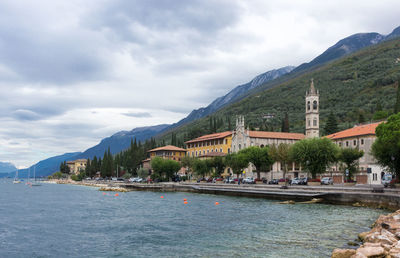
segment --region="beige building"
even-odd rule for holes
[[[298,141],[305,138],[305,134],[295,133],[276,132],[260,131],[253,131],[245,129],[244,120],[244,116],[238,116],[236,122],[236,129],[233,133],[232,138],[232,148],[233,152],[237,152],[248,147],[255,146],[261,147],[268,146],[276,145],[277,146],[282,143],[293,144]],[[272,166],[269,171],[262,172],[260,177],[264,177],[268,180],[274,179],[278,179],[283,177],[283,172],[280,163],[276,161]],[[292,178],[297,177],[304,176],[307,174],[300,171],[300,167],[293,163],[289,168],[287,176],[288,178]],[[255,167],[249,166],[245,171],[245,177],[257,177],[256,173],[253,173]]]
[[[79,174],[80,172],[85,170],[87,164],[87,160],[85,159],[76,159],[78,160],[71,161],[67,161],[66,163],[70,170],[70,173],[73,174]]]
[[[367,174],[367,168],[375,168],[374,170],[377,175],[372,175],[371,183],[374,183],[374,181],[380,181],[380,179],[382,170],[376,170],[377,165],[376,161],[372,155],[371,152],[373,142],[376,140],[376,136],[375,132],[376,128],[381,122],[366,124],[361,125],[345,130],[326,136],[328,138],[334,141],[339,147],[344,148],[356,148],[364,151],[364,156],[359,159],[359,172],[357,175],[357,183],[368,183]],[[331,167],[335,171],[339,171],[341,167],[335,166]]]

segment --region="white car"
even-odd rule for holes
[[[255,182],[255,181],[252,177],[248,177],[244,179],[243,182],[244,183],[250,184],[254,184]]]
[[[139,177],[134,177],[136,178],[131,178],[130,177],[129,182],[142,182],[143,180],[143,179]]]

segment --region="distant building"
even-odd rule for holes
[[[76,159],[78,160],[71,161],[67,161],[66,163],[70,170],[70,173],[73,174],[78,174],[82,171],[85,171],[87,163],[87,160],[85,159]]]
[[[185,142],[187,151],[187,155],[191,157],[199,157],[208,154],[216,152],[217,153],[223,153],[227,154],[231,153],[232,137],[232,132],[230,131],[223,132],[205,135]]]
[[[375,130],[378,125],[383,122],[378,122],[376,123],[364,124],[329,135],[325,136],[335,142],[339,147],[344,148],[356,148],[364,151],[364,156],[359,159],[359,169],[360,173],[357,174],[357,183],[367,183],[367,168],[374,168],[374,171],[378,171],[377,168],[377,163],[371,153],[372,145],[376,138]],[[381,178],[382,168],[377,176],[372,175],[372,183],[379,181],[379,183]],[[339,168],[335,166],[332,168],[337,171]]]
[[[237,152],[248,147],[254,146],[261,147],[276,145],[277,146],[282,143],[293,144],[296,142],[305,138],[305,134],[295,133],[278,132],[258,131],[250,131],[249,129],[245,129],[244,120],[244,116],[238,116],[236,122],[236,129],[233,133],[232,140],[232,148],[233,152]],[[278,161],[271,166],[270,170],[261,173],[261,177],[265,177],[269,180],[274,179],[278,179],[283,177],[282,167]],[[293,163],[289,166],[289,170],[286,177],[300,177],[300,167]],[[257,177],[253,172],[254,169],[251,165],[246,171],[246,177]],[[306,176],[303,172],[302,176]]]
[[[148,152],[150,157],[142,161],[142,166],[143,168],[151,170],[151,160],[155,158],[156,157],[160,157],[164,159],[174,160],[180,162],[182,158],[186,156],[186,150],[172,145],[169,145],[165,146],[149,150]],[[181,169],[178,173],[180,174],[184,174],[185,170],[186,169],[182,168]]]

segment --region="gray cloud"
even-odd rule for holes
[[[124,115],[130,117],[135,117],[140,118],[147,117],[151,117],[151,114],[148,112],[129,112],[125,113],[121,113]]]
[[[216,98],[225,94],[235,86],[249,81],[256,75],[275,68],[307,62],[340,39],[355,33],[373,31],[388,33],[399,24],[397,19],[400,2],[395,0],[369,1],[350,1],[340,0],[333,2],[310,0],[298,1],[284,0],[280,1],[208,0],[179,1],[171,0],[125,1],[121,0],[57,1],[45,0],[24,2],[5,0],[0,3],[0,158],[12,161],[18,165],[29,165],[42,159],[67,152],[81,151],[97,143],[103,138],[121,130],[130,130],[134,127],[176,122],[193,110],[207,105]]]

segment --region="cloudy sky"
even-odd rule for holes
[[[299,1],[231,0],[137,0],[78,0],[55,1],[51,0],[1,0],[0,5],[0,161],[9,161],[20,167],[27,166],[46,158],[67,152],[82,151],[98,143],[101,139],[121,130],[130,130],[136,127],[175,122],[184,117],[193,109],[205,106],[217,97],[223,95],[239,84],[246,83],[260,73],[288,65],[297,65],[309,61],[342,38],[358,32],[376,32],[387,34],[400,24],[400,0],[364,1],[333,1],[303,0]]]

